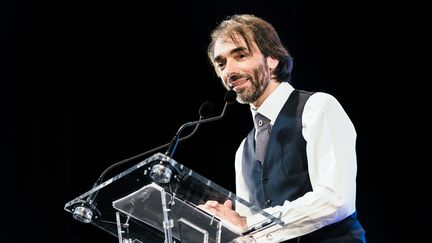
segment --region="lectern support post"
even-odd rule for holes
[[[168,243],[172,243],[172,233],[171,229],[173,226],[173,220],[168,218],[170,217],[169,216],[170,208],[167,207],[166,196],[165,190],[163,189],[161,189],[161,200],[162,204],[163,220],[163,225],[165,237],[165,242]]]

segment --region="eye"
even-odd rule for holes
[[[239,51],[241,52],[237,52],[236,57],[238,59],[243,59],[249,57],[250,55],[248,52],[244,51]]]
[[[222,62],[218,62],[217,64],[216,62],[216,65],[219,70],[223,70],[223,69],[225,66],[226,65]]]

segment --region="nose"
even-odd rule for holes
[[[236,80],[237,78],[238,80],[238,74],[234,72],[230,72],[232,73],[226,73],[225,78],[225,80],[226,84],[230,86],[230,83]]]
[[[225,72],[225,75],[224,76],[226,80],[230,80],[229,79],[232,74],[232,73]]]
[[[228,83],[230,79],[230,78],[238,73],[238,68],[235,61],[228,59],[226,62],[225,67],[223,71],[223,76]]]

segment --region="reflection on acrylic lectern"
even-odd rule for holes
[[[75,219],[85,223],[90,223],[118,238],[118,242],[122,243],[143,242],[161,242],[204,243],[253,242],[254,235],[260,231],[278,224],[283,224],[280,220],[270,215],[220,186],[161,153],[157,153],[95,187],[67,203],[64,209],[72,214]],[[243,230],[198,208],[198,206],[209,200],[215,200],[221,202],[228,200],[235,202],[235,207],[246,207],[251,214],[260,214],[263,220],[250,228]]]

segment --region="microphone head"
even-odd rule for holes
[[[203,118],[205,118],[209,117],[211,112],[212,112],[213,106],[212,102],[208,101],[207,101],[205,102],[201,105],[201,106],[199,110],[199,116]]]
[[[224,99],[226,103],[231,104],[235,101],[237,97],[237,93],[233,90],[232,89],[228,91],[225,95]]]

